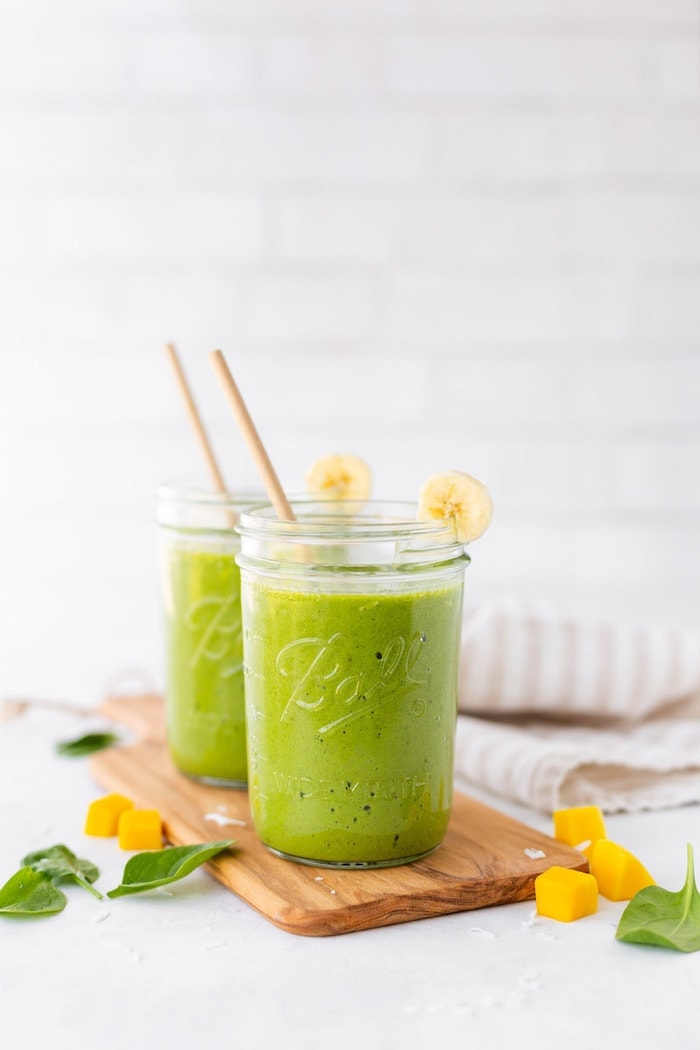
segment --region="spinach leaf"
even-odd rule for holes
[[[114,732],[92,732],[72,740],[56,743],[56,750],[58,754],[69,757],[81,757],[107,748],[118,742],[119,738]]]
[[[23,858],[22,864],[29,866],[35,871],[45,874],[50,880],[70,879],[86,889],[94,896],[99,899],[103,899],[101,894],[91,885],[99,876],[99,869],[88,860],[80,859],[67,847],[61,843],[47,848],[32,852]]]
[[[0,889],[0,914],[27,915],[47,915],[56,913],[62,910],[67,902],[66,896],[54,886],[48,877],[28,866],[24,866],[9,879]]]
[[[223,840],[216,842],[177,847],[167,847],[161,850],[138,853],[129,859],[125,865],[121,884],[107,893],[107,897],[113,898],[142,892],[172,883],[181,879],[217,854],[235,844],[235,840]]]
[[[672,892],[657,886],[649,886],[639,891],[628,904],[621,916],[616,933],[616,938],[621,941],[656,945],[686,952],[700,951],[700,895],[696,887],[692,846],[687,844],[687,874],[684,886],[679,892]]]

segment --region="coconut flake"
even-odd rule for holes
[[[229,825],[234,825],[243,827],[247,826],[245,821],[229,817],[217,812],[212,812],[204,815],[204,820],[214,823],[221,827]]]

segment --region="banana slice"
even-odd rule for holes
[[[458,471],[445,471],[431,476],[420,489],[417,516],[419,521],[441,520],[455,522],[458,541],[467,543],[481,536],[490,524],[493,511],[493,503],[487,488],[477,479],[466,473]]]
[[[308,492],[313,495],[327,498],[353,500],[366,500],[370,497],[372,480],[371,471],[366,462],[359,457],[352,454],[332,454],[320,458],[311,465],[306,474],[305,481]]]

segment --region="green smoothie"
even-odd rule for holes
[[[449,819],[453,786],[453,758],[463,574],[460,569],[446,580],[423,582],[408,575],[394,585],[374,582],[339,593],[316,590],[313,583],[296,586],[244,572],[242,599],[245,640],[246,705],[248,724],[250,806],[258,836],[269,848],[293,859],[331,865],[366,866],[402,863],[426,854],[441,843]]]
[[[173,762],[182,772],[199,779],[231,785],[244,785],[247,779],[242,639],[240,600],[240,572],[235,560],[237,544],[232,542],[217,549],[204,549],[176,539],[164,545],[162,567],[166,636],[166,720],[168,745]]]

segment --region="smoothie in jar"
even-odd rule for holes
[[[164,486],[159,493],[160,570],[165,632],[166,724],[168,748],[174,764],[182,772],[197,779],[226,786],[246,786],[247,776],[240,586],[240,571],[235,561],[240,545],[234,526],[240,508],[254,500],[235,501],[213,494]]]
[[[241,553],[250,803],[257,834],[270,849],[291,859],[334,866],[383,866],[415,860],[437,847],[445,834],[451,810],[463,576],[467,558],[450,529],[414,522],[410,508],[362,505],[354,514],[319,504],[300,509],[298,524],[276,523],[243,514]],[[267,544],[261,541],[260,530],[278,534]]]

